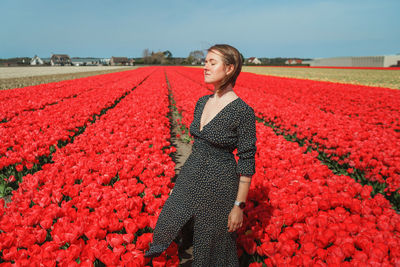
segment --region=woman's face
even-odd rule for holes
[[[204,77],[205,83],[217,85],[219,85],[222,80],[233,70],[233,65],[226,66],[223,61],[223,57],[221,53],[215,50],[210,50],[212,51],[208,52],[205,60],[204,73]]]

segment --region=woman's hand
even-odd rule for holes
[[[228,217],[228,223],[227,228],[228,226],[228,232],[233,232],[235,231],[242,226],[243,220],[243,212],[241,208],[235,205],[232,209]]]

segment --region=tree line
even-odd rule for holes
[[[144,49],[141,58],[135,58],[136,64],[150,64],[173,65],[199,65],[203,63],[205,58],[205,52],[201,50],[195,50],[190,52],[187,58],[181,57],[173,57],[172,53],[168,50],[161,52],[162,51],[157,52],[151,51],[148,49]],[[293,58],[278,57],[274,58],[258,58],[262,63],[257,65],[272,66],[281,66],[286,65],[287,67],[286,61],[289,59],[296,59],[309,60],[311,59]],[[243,55],[242,56],[244,65],[255,65],[251,63],[247,62]],[[302,63],[297,65],[303,65]]]
[[[155,52],[150,50],[146,48],[143,51],[141,58],[135,58],[136,64],[150,64],[173,65],[195,65],[200,64],[204,60],[205,56],[204,52],[200,50],[197,50],[190,52],[189,56],[185,58],[183,57],[173,57],[172,53],[168,50]]]

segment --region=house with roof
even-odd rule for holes
[[[250,64],[261,64],[261,61],[256,57],[250,57],[249,59],[248,57],[247,63]]]
[[[44,62],[41,58],[36,55],[31,59],[30,64],[31,65],[43,65],[44,63]]]
[[[75,66],[95,66],[102,65],[102,59],[100,58],[88,58],[90,57],[84,58],[76,57],[72,57],[71,60],[71,64]]]
[[[131,61],[126,57],[113,57],[115,56],[111,57],[110,61],[110,65],[114,66],[121,65],[130,65],[131,63]]]
[[[50,61],[50,64],[53,66],[58,66],[71,65],[71,60],[69,56],[65,54],[52,54]]]
[[[292,65],[297,64],[301,64],[303,63],[301,59],[289,59],[285,61],[285,64]]]

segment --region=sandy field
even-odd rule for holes
[[[280,67],[262,67],[244,66],[242,71],[265,75],[268,75],[284,77],[308,79],[320,81],[326,81],[364,85],[370,86],[385,87],[395,89],[400,89],[400,70],[391,70],[351,69],[340,69],[318,68],[302,68]]]
[[[39,67],[33,66],[35,67],[0,67],[0,79],[11,78],[29,77],[47,75],[63,74],[72,73],[87,72],[119,69],[128,68],[132,68],[132,66],[37,66]]]
[[[389,69],[378,70],[372,69],[340,69],[318,68],[306,68],[285,67],[263,66],[242,66],[242,72],[249,72],[257,74],[291,78],[309,79],[319,81],[327,81],[341,83],[347,83],[361,85],[380,87],[384,87],[394,89],[400,89],[400,70],[396,69],[391,70]],[[193,67],[204,68],[199,66],[198,66]]]
[[[55,82],[86,77],[96,75],[128,70],[138,68],[138,66],[59,66],[55,67],[47,66],[45,67],[0,67],[0,90],[24,87],[46,83]]]

